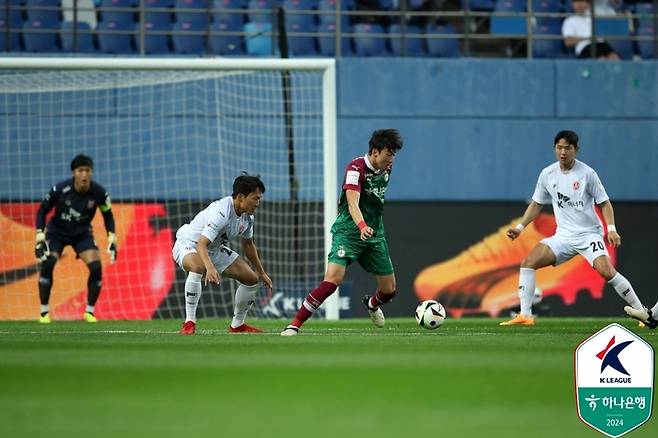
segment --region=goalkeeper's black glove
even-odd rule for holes
[[[42,229],[37,229],[36,234],[35,256],[38,260],[42,262],[46,260],[50,254],[48,243],[47,243],[45,234]]]
[[[108,232],[108,244],[107,251],[110,255],[111,264],[112,262],[113,264],[116,260],[118,252],[117,245],[117,240],[116,235],[112,232]]]

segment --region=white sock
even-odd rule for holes
[[[88,305],[87,304],[85,311],[87,313],[92,313],[93,315],[94,311],[94,307],[96,306]]]
[[[654,319],[658,318],[658,301],[653,307],[651,310],[652,314],[652,315],[654,318]]]
[[[235,294],[234,315],[230,326],[234,328],[241,326],[245,322],[246,316],[252,304],[258,290],[258,283],[252,286],[248,286],[241,284],[237,289]]]
[[[624,276],[619,273],[617,273],[608,283],[613,287],[620,297],[624,300],[631,306],[635,309],[639,310],[643,309],[643,306],[636,294],[630,283]]]
[[[49,312],[49,305],[47,304],[45,305],[40,305],[40,312],[41,314]]]
[[[536,280],[536,270],[529,268],[520,268],[519,285],[519,294],[521,311],[521,315],[527,317],[532,317],[532,304],[534,295]]]
[[[200,298],[202,289],[202,275],[194,272],[189,272],[188,276],[185,283],[185,303],[186,317],[185,321],[191,321],[196,322],[196,312]]]

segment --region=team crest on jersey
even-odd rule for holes
[[[91,200],[87,202],[87,208],[90,209],[94,208],[95,204],[95,201]]]
[[[338,257],[342,258],[345,257],[346,253],[346,252],[342,246],[340,246],[337,252]]]
[[[241,224],[239,228],[239,233],[241,233],[245,230],[245,226]]]
[[[573,190],[575,191],[579,190],[580,186],[580,182],[576,180],[576,181],[573,182]]]

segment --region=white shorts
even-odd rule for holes
[[[218,249],[209,251],[209,255],[212,262],[220,274],[224,272],[238,257],[238,253],[234,251],[225,245],[221,245]],[[196,247],[196,243],[192,241],[181,239],[177,239],[173,247],[172,252],[173,257],[176,263],[184,270],[183,265],[183,260],[185,256],[191,253],[197,253]]]
[[[602,236],[596,233],[592,233],[573,238],[569,238],[555,235],[541,240],[541,243],[546,245],[552,250],[556,257],[556,266],[569,260],[577,254],[582,255],[593,266],[594,260],[602,255],[609,256],[605,243]]]

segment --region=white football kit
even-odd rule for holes
[[[607,194],[596,172],[584,163],[576,160],[573,167],[565,172],[560,169],[559,162],[554,163],[541,171],[532,200],[539,204],[547,204],[552,203],[557,225],[557,229],[555,235],[540,242],[549,246],[556,256],[556,265],[563,263],[579,253],[591,264],[601,255],[608,255],[603,239],[603,230],[602,225],[595,211],[595,204],[601,204],[609,199]]]
[[[253,227],[254,219],[253,215],[244,214],[240,216],[236,214],[231,195],[211,203],[208,207],[197,214],[191,222],[180,227],[176,234],[176,240],[172,252],[174,260],[182,268],[183,259],[188,253],[197,253],[196,246],[201,235],[212,242],[208,245],[208,250],[211,260],[220,274],[237,259],[238,254],[226,245],[229,240],[238,237],[250,240],[253,236]]]

